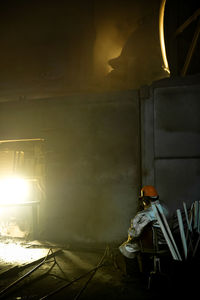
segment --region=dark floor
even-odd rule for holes
[[[36,270],[2,294],[1,291],[32,269],[38,264],[29,266],[22,270],[15,270],[9,273],[6,272],[1,275],[0,288],[0,299],[44,299],[73,299],[133,299],[137,300],[156,299],[164,299],[171,298],[176,291],[180,295],[189,292],[190,296],[195,295],[195,291],[199,285],[193,282],[194,274],[194,262],[175,266],[172,260],[163,261],[164,270],[167,271],[168,276],[162,275],[152,277],[151,289],[147,289],[148,283],[148,269],[151,264],[149,264],[146,271],[142,275],[139,271],[138,266],[132,259],[127,272],[130,274],[126,274],[122,256],[119,255],[118,249],[110,248],[99,250],[74,249],[69,250],[64,247],[60,247],[62,251],[56,255],[56,263],[53,258],[49,259]],[[104,264],[98,269],[71,284],[73,280],[93,269],[101,262]],[[64,287],[52,296],[48,294],[62,287]],[[50,296],[45,298],[46,294]]]

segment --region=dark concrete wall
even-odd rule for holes
[[[199,96],[200,98],[200,85],[190,82],[183,84],[184,78],[181,83],[176,85],[176,81],[169,81],[168,84],[159,87],[153,86],[150,97],[142,101],[143,122],[144,120],[142,137],[143,145],[143,183],[155,184],[160,194],[160,197],[167,203],[170,208],[172,213],[178,208],[183,208],[183,200],[189,207],[193,201],[199,200],[200,161],[200,121],[199,117],[200,105]]]
[[[48,94],[47,89],[51,94],[56,90],[58,94],[65,94],[66,91],[79,90],[81,85],[87,84],[90,79],[93,66],[93,45],[95,37],[93,2],[89,0],[81,1],[54,1],[50,0],[38,1],[23,1],[9,0],[0,2],[0,23],[1,41],[2,47],[0,61],[1,72],[0,76],[1,80],[0,87],[6,91],[8,89],[16,91],[22,89],[22,94],[30,94],[29,90],[34,91],[37,96]]]
[[[19,101],[0,104],[0,139],[45,138],[46,166],[46,199],[42,206],[43,210],[42,215],[45,221],[42,229],[42,238],[52,238],[66,242],[101,243],[120,241],[126,238],[130,220],[136,211],[138,193],[140,186],[139,124],[138,93],[133,91],[128,92],[85,95],[76,95],[69,97],[53,99],[46,99],[31,101]]]

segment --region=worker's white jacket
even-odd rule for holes
[[[140,250],[140,248],[137,242],[137,238],[139,238],[144,229],[149,222],[155,221],[154,226],[159,226],[153,209],[151,205],[150,207],[137,213],[135,217],[131,220],[131,226],[128,230],[128,235],[131,239],[131,242],[130,239],[129,239],[120,246],[119,249],[123,255],[124,255],[129,258],[134,258],[136,253]],[[160,207],[163,211],[163,213],[167,216],[168,212],[166,208],[162,205],[160,204],[159,200],[157,200],[152,203]]]

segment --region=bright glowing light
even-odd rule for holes
[[[164,35],[164,15],[166,0],[162,0],[161,2],[159,18],[159,28],[160,42],[161,50],[164,66],[164,70],[168,72],[170,75],[170,72],[167,58],[166,51]]]
[[[5,179],[0,179],[0,204],[14,204],[21,203],[28,200],[30,187],[29,184],[29,182],[21,178],[3,178]]]
[[[16,263],[20,264],[29,263],[31,262],[39,259],[46,256],[49,250],[47,249],[36,249],[26,248],[20,245],[20,244],[13,243],[3,244],[5,243],[0,243],[0,260],[3,260],[4,262],[11,263]]]

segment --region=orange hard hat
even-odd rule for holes
[[[148,185],[144,186],[141,190],[141,197],[145,196],[152,197],[158,197],[158,194],[154,186]]]

